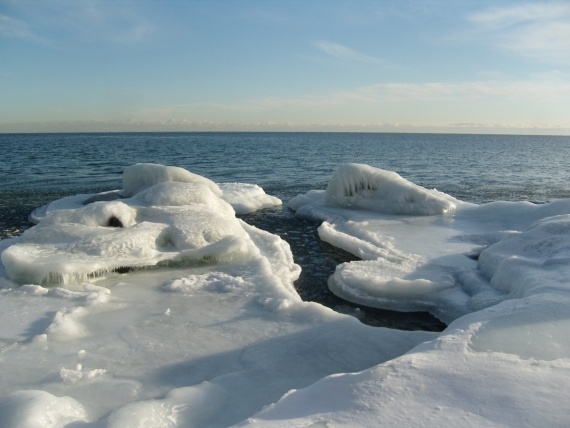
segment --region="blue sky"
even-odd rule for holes
[[[182,1],[154,0],[0,0],[0,132],[133,131],[191,131],[195,130],[441,132],[549,134],[570,135],[570,1],[539,2],[467,0],[399,0],[395,1],[285,0]]]

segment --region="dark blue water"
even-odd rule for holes
[[[282,199],[285,203],[297,194],[313,189],[325,189],[335,167],[346,162],[356,162],[394,171],[417,184],[445,192],[465,201],[480,203],[497,200],[523,200],[541,202],[570,197],[570,137],[418,134],[306,133],[114,133],[104,134],[0,134],[0,239],[17,235],[30,226],[26,217],[35,208],[60,197],[80,193],[89,193],[122,188],[121,173],[126,166],[141,162],[149,162],[179,166],[218,182],[239,182],[260,184],[266,192]],[[297,286],[302,298],[318,301],[341,310],[353,311],[354,305],[348,305],[328,293],[325,280],[338,263],[352,259],[349,255],[319,241],[316,234],[316,225],[296,219],[284,208],[246,216],[245,220],[273,233],[277,233],[291,244],[296,260],[304,269]],[[368,324],[413,328],[438,329],[440,325],[432,319],[419,314],[411,321],[398,314],[366,309],[364,319]]]
[[[314,133],[151,133],[129,134],[0,134],[0,181],[3,190],[52,190],[70,192],[80,189],[117,188],[120,184],[123,167],[140,162],[151,162],[180,166],[219,182],[232,181],[256,183],[285,197],[312,189],[325,187],[335,166],[345,162],[357,162],[395,171],[414,182],[427,187],[434,187],[465,200],[480,202],[500,199],[545,201],[570,195],[567,172],[570,165],[570,137],[419,134]]]

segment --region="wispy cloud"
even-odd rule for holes
[[[383,65],[384,66],[395,66],[395,64],[377,57],[360,52],[342,44],[335,43],[327,41],[318,41],[313,43],[314,46],[322,52],[330,56],[343,61]]]
[[[384,100],[395,101],[443,101],[489,99],[537,101],[553,99],[564,100],[570,99],[570,82],[556,81],[549,81],[521,80],[515,81],[492,80],[488,81],[469,81],[453,83],[446,82],[414,83],[387,83],[360,88],[356,93],[360,93],[362,97],[372,101]]]
[[[515,6],[489,9],[471,14],[468,18],[471,22],[483,25],[491,29],[503,28],[526,22],[558,20],[562,19],[570,13],[570,7],[568,4],[558,3],[529,3]]]
[[[468,21],[473,24],[480,34],[487,34],[497,43],[498,47],[516,54],[547,62],[570,64],[570,2],[550,2],[548,3],[530,3],[510,7],[494,8],[474,13],[468,16]]]
[[[358,103],[371,105],[389,102],[442,102],[488,100],[524,100],[528,102],[552,100],[566,101],[570,99],[570,82],[558,80],[520,80],[516,81],[496,80],[487,81],[443,82],[409,83],[384,83],[356,88],[352,90],[340,91],[325,95],[285,99],[270,98],[257,100],[242,104],[242,108],[254,107],[258,109],[262,109],[297,105],[307,107],[341,106],[351,103]],[[238,108],[234,105],[226,105],[227,108]]]
[[[75,2],[69,3],[63,0],[61,13],[79,34],[92,41],[107,41],[125,44],[132,44],[142,40],[153,31],[153,26],[144,18],[138,14],[136,4],[128,1],[120,1],[112,3],[102,3],[95,1]]]
[[[17,38],[24,39],[36,39],[36,37],[31,31],[28,25],[24,21],[17,19],[11,17],[6,15],[0,14],[0,34],[1,36]]]
[[[142,40],[154,31],[154,27],[148,20],[137,13],[138,5],[129,1],[101,2],[94,0],[77,1],[65,0],[54,0],[49,2],[32,2],[28,1],[14,2],[9,13],[0,14],[0,36],[41,41],[48,43],[56,43],[60,40],[74,40],[84,42],[107,42],[123,44],[132,44]]]
[[[317,116],[333,124],[343,120],[353,125],[358,121],[371,121],[374,117],[402,121],[417,120],[419,124],[431,120],[447,126],[449,121],[456,120],[458,124],[491,119],[487,126],[496,126],[496,121],[517,122],[516,127],[537,127],[539,120],[549,124],[541,126],[570,128],[570,121],[562,112],[569,107],[570,93],[570,81],[534,79],[514,81],[500,80],[455,82],[397,83],[384,83],[328,93],[286,98],[271,97],[259,98],[230,103],[199,103],[173,106],[167,114],[179,117],[186,115],[192,117],[208,112],[209,117],[248,117],[289,119],[297,121]],[[541,104],[541,111],[536,113],[534,105]],[[513,106],[517,106],[517,112],[513,112]]]

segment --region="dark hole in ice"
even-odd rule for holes
[[[124,227],[123,224],[120,219],[119,219],[115,216],[111,216],[108,221],[107,226],[112,227],[122,228]]]

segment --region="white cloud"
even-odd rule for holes
[[[511,26],[527,22],[557,20],[562,18],[570,13],[570,5],[561,3],[529,3],[510,7],[494,8],[472,14],[467,18],[472,22],[482,25],[490,29],[497,29]]]
[[[341,44],[325,41],[319,41],[312,44],[321,51],[330,56],[344,61],[365,63],[374,64],[378,64],[388,66],[394,66],[393,64],[380,58],[368,55]]]
[[[548,3],[530,3],[516,6],[490,9],[469,15],[468,19],[480,33],[489,35],[499,48],[540,61],[563,64],[570,64],[570,2],[550,2]]]

